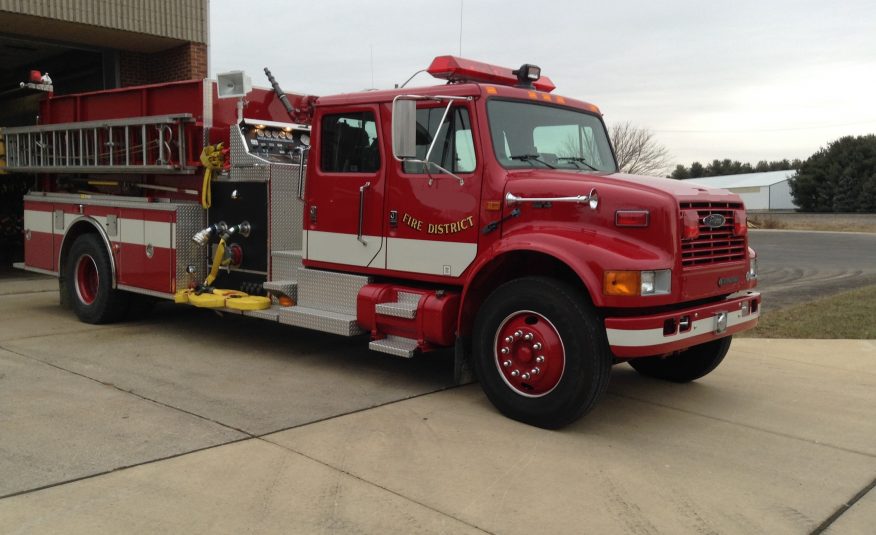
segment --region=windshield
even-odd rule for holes
[[[613,172],[617,170],[603,124],[598,117],[582,112],[564,108],[525,102],[491,99],[487,106],[494,151],[500,164],[507,168],[543,168],[580,169]]]

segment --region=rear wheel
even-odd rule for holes
[[[112,288],[112,271],[109,253],[104,244],[96,234],[84,234],[76,239],[69,252],[65,268],[65,284],[72,307],[78,318],[83,322],[96,324],[116,321],[122,317],[126,311],[129,295]]]
[[[698,379],[713,371],[722,361],[727,353],[731,344],[732,336],[728,336],[723,338],[692,347],[679,353],[664,357],[651,357],[635,358],[628,361],[631,366],[640,374],[647,376],[674,382],[683,383]]]
[[[600,323],[592,307],[581,294],[569,285],[553,279],[538,277],[528,277],[509,282],[496,289],[483,304],[476,320],[474,336],[474,367],[481,385],[490,401],[505,415],[529,424],[547,428],[559,428],[575,420],[594,407],[606,389],[611,369],[611,359]]]

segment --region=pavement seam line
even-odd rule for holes
[[[254,439],[253,437],[247,436],[238,438],[233,440],[173,454],[162,457],[122,466],[62,481],[52,483],[30,489],[23,490],[0,496],[0,500],[33,493],[44,490],[85,480],[96,478],[116,472],[151,464],[180,457],[187,455]]]
[[[360,413],[411,400],[455,389],[466,385],[449,385],[451,386],[442,387],[432,391],[417,394],[404,398],[391,400],[375,405],[352,410],[351,411],[332,415],[306,422],[258,434],[252,434],[252,438],[262,439],[271,435],[305,427]]]
[[[0,299],[8,296],[13,296],[28,295],[46,293],[53,293],[59,291],[56,289],[51,289],[47,290],[37,290],[18,292],[6,293],[0,294]]]
[[[256,439],[302,457],[352,478],[401,498],[405,500],[457,521],[481,532],[493,535],[493,533],[485,529],[431,506],[364,478],[351,472],[310,456],[302,452],[290,447],[267,439],[262,437],[257,437]]]
[[[810,535],[818,535],[824,532],[828,528],[846,512],[874,488],[876,488],[876,478],[871,483],[863,488],[858,493],[845,503],[840,506],[837,510],[816,528],[812,531]]]
[[[1,343],[10,342],[14,342],[33,339],[36,338],[45,338],[75,334],[79,334],[113,329],[115,330],[132,325],[130,324],[118,324],[116,325],[104,325],[99,328],[88,330],[75,330],[59,332],[40,334],[33,335],[15,338],[9,338],[0,340]]]
[[[112,383],[108,383],[92,377],[34,357],[17,352],[0,344],[0,349],[4,350],[21,357],[71,374],[102,385],[110,387],[118,391],[163,407],[189,415],[197,418],[243,434],[247,438],[255,438],[255,435],[246,431],[199,414],[153,399],[137,393],[132,390],[127,390]]]
[[[705,418],[717,421],[731,425],[735,425],[785,438],[796,440],[819,446],[825,447],[872,458],[876,458],[876,454],[856,450],[824,442],[819,442],[814,440],[796,436],[748,424],[693,411],[686,409],[675,407],[645,399],[609,391],[608,394],[618,397],[661,407],[667,409]]]

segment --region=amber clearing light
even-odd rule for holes
[[[649,224],[649,210],[617,210],[615,213],[615,225],[618,227],[647,227]]]
[[[734,235],[739,236],[743,236],[747,234],[747,221],[746,214],[744,210],[734,210]]]
[[[690,240],[698,238],[700,234],[699,231],[699,219],[696,211],[685,211],[683,214],[683,239]]]
[[[640,271],[604,271],[603,288],[603,293],[606,295],[632,296],[639,295],[641,284]]]

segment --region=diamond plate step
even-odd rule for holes
[[[312,269],[300,268],[295,278],[298,282],[298,302],[299,306],[355,317],[357,296],[362,287],[372,281],[370,277]]]
[[[296,273],[298,269],[302,267],[302,262],[303,252],[296,250],[275,250],[271,252],[271,281],[287,281],[296,280]]]
[[[369,349],[399,357],[408,358],[412,358],[418,349],[418,344],[416,340],[392,335],[388,335],[385,339],[374,340],[369,343]]]
[[[397,302],[379,303],[374,307],[377,314],[408,319],[414,319],[416,314],[421,295],[413,293],[399,291],[397,295]]]
[[[282,307],[278,305],[272,305],[269,309],[250,311],[243,311],[243,315],[270,321],[279,321],[279,316],[282,311],[287,309],[289,307]]]
[[[354,315],[345,314],[302,306],[296,306],[280,310],[279,317],[280,323],[345,336],[352,336],[361,334],[365,331],[359,326]]]
[[[263,288],[267,291],[277,294],[285,295],[295,300],[297,299],[297,281],[291,280],[280,280],[278,281],[270,281],[263,283]]]

